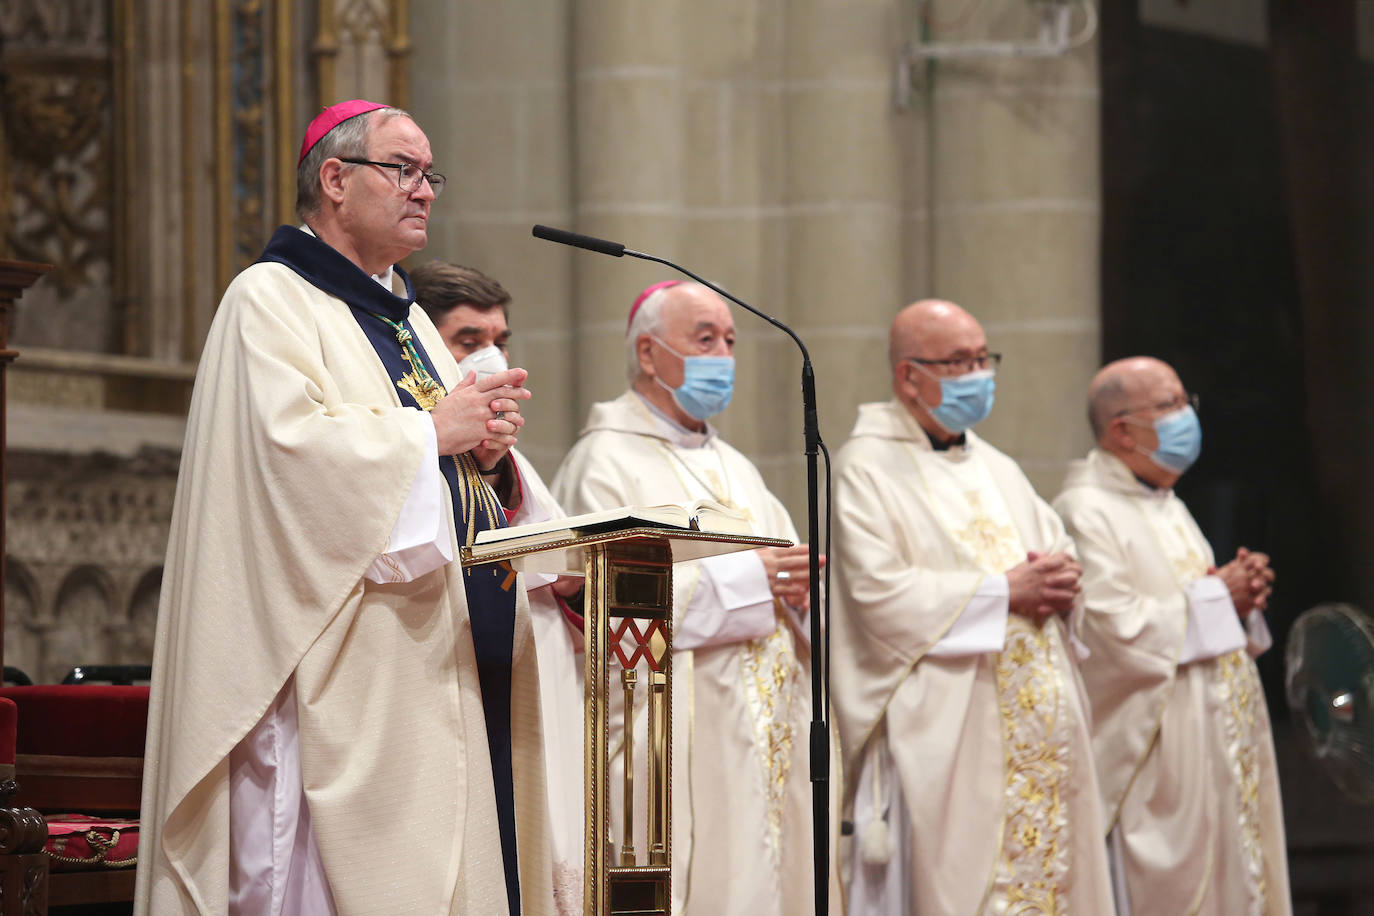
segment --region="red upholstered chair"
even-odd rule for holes
[[[57,907],[132,902],[134,889],[138,818],[149,693],[148,686],[79,685],[5,687],[0,694],[18,706],[15,767],[19,790],[16,802],[42,812],[47,822],[49,851],[57,854],[49,864],[49,907]]]
[[[46,826],[42,815],[30,808],[14,807],[12,803],[15,792],[15,749],[17,718],[17,708],[11,700],[0,698],[0,914],[21,914],[42,913],[46,910],[48,859],[42,850],[47,836]]]

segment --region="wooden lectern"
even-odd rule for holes
[[[672,563],[758,547],[791,546],[787,540],[668,527],[627,527],[617,530],[569,531],[564,538],[519,537],[519,528],[511,529],[511,536],[474,557],[472,548],[462,548],[463,566],[505,560],[519,571],[585,575],[584,809],[585,833],[584,913],[588,916],[669,916],[671,910]],[[621,847],[617,856],[611,832],[609,720],[612,658],[620,670],[619,682],[625,698],[624,819]],[[641,660],[647,669],[648,715],[647,746],[641,754],[634,746],[633,710]],[[643,771],[648,801],[647,834],[641,847],[635,843],[633,787],[636,771]]]

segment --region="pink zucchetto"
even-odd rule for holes
[[[656,291],[677,285],[682,281],[674,280],[667,280],[658,282],[644,289],[635,299],[629,312],[627,323],[627,332],[632,323],[637,312],[645,300]]]
[[[327,107],[311,121],[306,130],[298,161],[298,166],[314,146],[329,132],[343,122],[359,115],[389,107],[388,105],[359,99],[354,99]]]

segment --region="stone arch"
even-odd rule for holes
[[[161,565],[144,571],[133,590],[127,613],[127,624],[123,629],[121,643],[122,648],[120,662],[127,664],[150,664],[152,660],[156,621],[163,570]]]
[[[39,676],[47,683],[59,681],[74,665],[109,663],[114,657],[109,624],[115,620],[117,612],[114,604],[115,586],[109,574],[96,566],[82,565],[69,570],[57,591],[52,624],[44,635],[42,661]]]
[[[32,678],[37,677],[41,658],[42,642],[35,626],[40,607],[41,594],[37,580],[26,564],[7,556],[4,589],[5,620],[4,625],[4,664],[20,668]]]

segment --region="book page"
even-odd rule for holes
[[[711,499],[700,499],[686,508],[691,517],[691,527],[697,530],[730,534],[752,534],[752,526],[748,518],[742,511],[725,506]]]
[[[492,543],[547,534],[556,536],[547,539],[551,541],[573,536],[573,532],[601,531],[644,526],[688,529],[692,527],[692,516],[686,507],[670,504],[657,506],[620,507],[580,515],[554,519],[526,525],[481,531],[474,540],[474,545]],[[729,514],[730,510],[720,506],[721,511]]]

